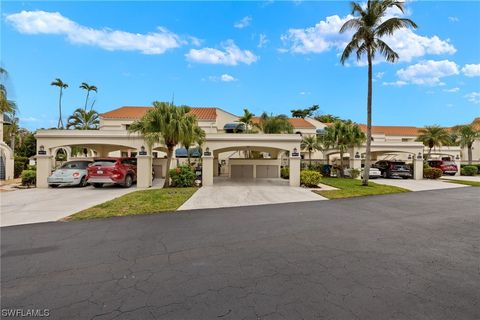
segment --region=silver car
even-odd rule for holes
[[[58,168],[47,178],[48,184],[50,187],[55,188],[59,186],[78,186],[83,187],[87,185],[87,167],[93,162],[89,160],[75,160],[73,161],[68,161]]]

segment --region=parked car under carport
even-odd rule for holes
[[[48,184],[50,187],[55,188],[61,186],[76,186],[85,187],[87,184],[87,167],[93,162],[90,160],[75,160],[73,161],[69,161],[65,163],[57,169],[47,178]]]

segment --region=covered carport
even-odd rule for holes
[[[204,186],[208,186],[214,184],[214,176],[219,175],[219,154],[227,152],[248,154],[255,151],[268,153],[271,157],[267,158],[236,157],[228,159],[228,170],[226,171],[229,178],[238,179],[280,178],[281,155],[285,153],[289,153],[289,182],[290,186],[300,186],[300,156],[299,152],[300,148],[301,136],[292,134],[207,134],[205,145],[203,146],[202,167],[203,165],[202,181]]]
[[[56,152],[60,147],[70,151],[73,146],[77,146],[94,151],[96,157],[106,157],[112,152],[127,149],[135,150],[137,161],[137,188],[147,188],[152,186],[152,156],[150,151],[146,148],[144,139],[140,134],[117,130],[39,130],[35,136],[37,140],[37,168],[36,172],[37,176],[37,188],[48,188],[47,178],[51,173],[53,166],[53,158]],[[163,150],[164,146],[152,146],[156,150]],[[72,154],[68,154],[69,159]]]

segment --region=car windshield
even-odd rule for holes
[[[396,170],[403,169],[407,169],[407,166],[402,164],[393,164],[392,167],[392,169]]]
[[[64,164],[59,168],[61,169],[86,169],[91,162],[87,161],[71,161],[73,162],[68,162]]]
[[[93,163],[93,166],[105,166],[103,167],[110,166],[114,166],[116,162],[116,160],[102,159],[104,160],[98,160]]]

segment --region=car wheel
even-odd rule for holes
[[[126,188],[132,187],[131,186],[133,182],[133,180],[131,175],[127,175],[125,178],[125,181],[123,185]]]
[[[50,184],[49,187],[54,188],[56,188],[60,185],[56,184]]]
[[[85,176],[84,175],[81,179],[80,184],[79,182],[79,187],[83,187],[87,186],[87,181]]]
[[[103,184],[101,183],[93,183],[93,187],[96,188],[102,188],[103,186]]]

